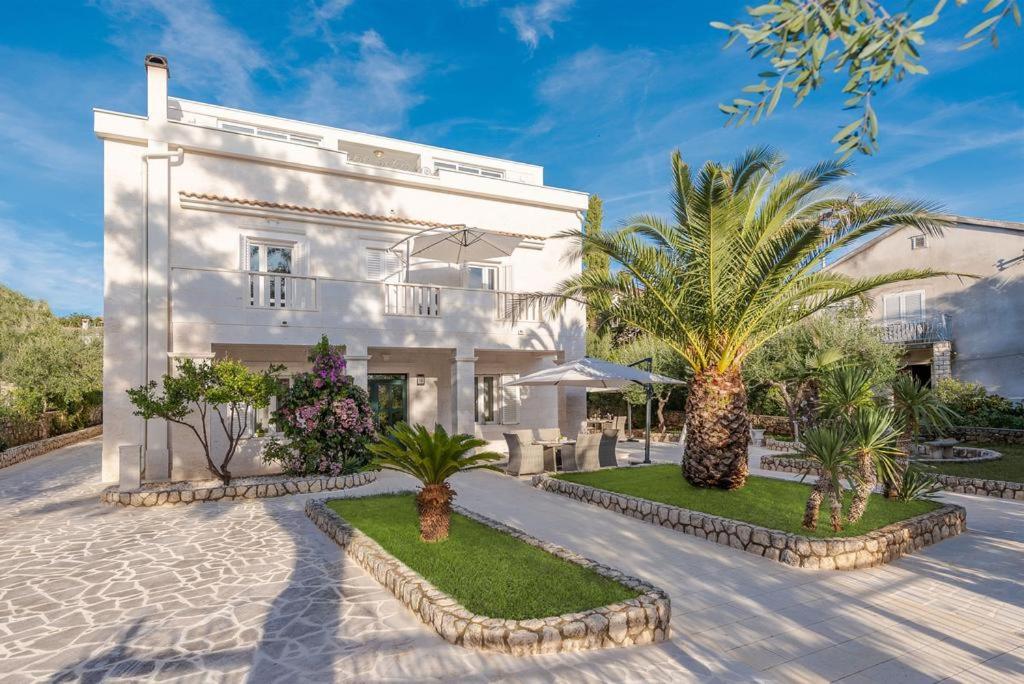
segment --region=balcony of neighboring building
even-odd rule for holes
[[[952,321],[948,315],[939,313],[912,316],[888,318],[879,323],[883,341],[889,343],[909,346],[920,345],[927,345],[952,340]]]

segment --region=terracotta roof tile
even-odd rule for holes
[[[394,216],[377,215],[359,212],[313,207],[255,199],[229,197],[215,194],[180,191],[179,195],[183,198],[204,200],[256,207],[292,211],[317,215],[332,216],[417,226],[428,228],[450,228],[452,224]],[[528,239],[544,240],[542,236],[498,230],[480,229],[489,232]]]

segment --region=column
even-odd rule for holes
[[[146,382],[153,381],[160,382],[163,375],[168,372],[169,332],[169,266],[170,160],[164,156],[153,156],[143,161],[146,183],[143,191],[146,195],[145,232],[146,247],[145,252],[144,285],[146,340]],[[147,63],[148,103],[147,125],[149,138],[147,155],[166,155],[168,147],[166,142],[167,102],[167,70],[165,66],[151,65]],[[151,482],[170,479],[169,426],[165,420],[149,420],[146,426],[144,462],[146,480]]]
[[[475,365],[476,357],[470,353],[461,353],[457,350],[452,367],[453,418],[452,422],[455,432],[473,435],[475,426]]]
[[[933,384],[941,380],[952,377],[951,366],[951,361],[952,353],[950,341],[941,341],[933,343],[932,350],[932,362],[931,379]]]
[[[365,390],[368,389],[368,362],[372,356],[367,354],[367,349],[365,345],[355,344],[346,344],[345,349],[345,356],[347,373],[353,378],[353,384],[357,385]]]

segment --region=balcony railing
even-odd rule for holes
[[[441,288],[437,286],[401,283],[384,283],[384,300],[385,314],[402,316],[440,317]]]
[[[951,341],[951,319],[945,314],[934,314],[920,317],[892,319],[886,320],[880,323],[883,342],[902,344],[928,344],[941,341]]]
[[[536,299],[532,299],[521,293],[499,291],[495,292],[496,298],[498,320],[511,321],[539,321],[541,317],[541,303]]]
[[[317,278],[274,273],[251,271],[247,275],[247,293],[249,305],[253,307],[312,311],[317,309]]]

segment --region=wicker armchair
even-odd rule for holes
[[[513,476],[542,473],[545,468],[545,450],[542,446],[524,443],[518,433],[504,433],[504,437],[508,446],[509,458],[506,473]]]

